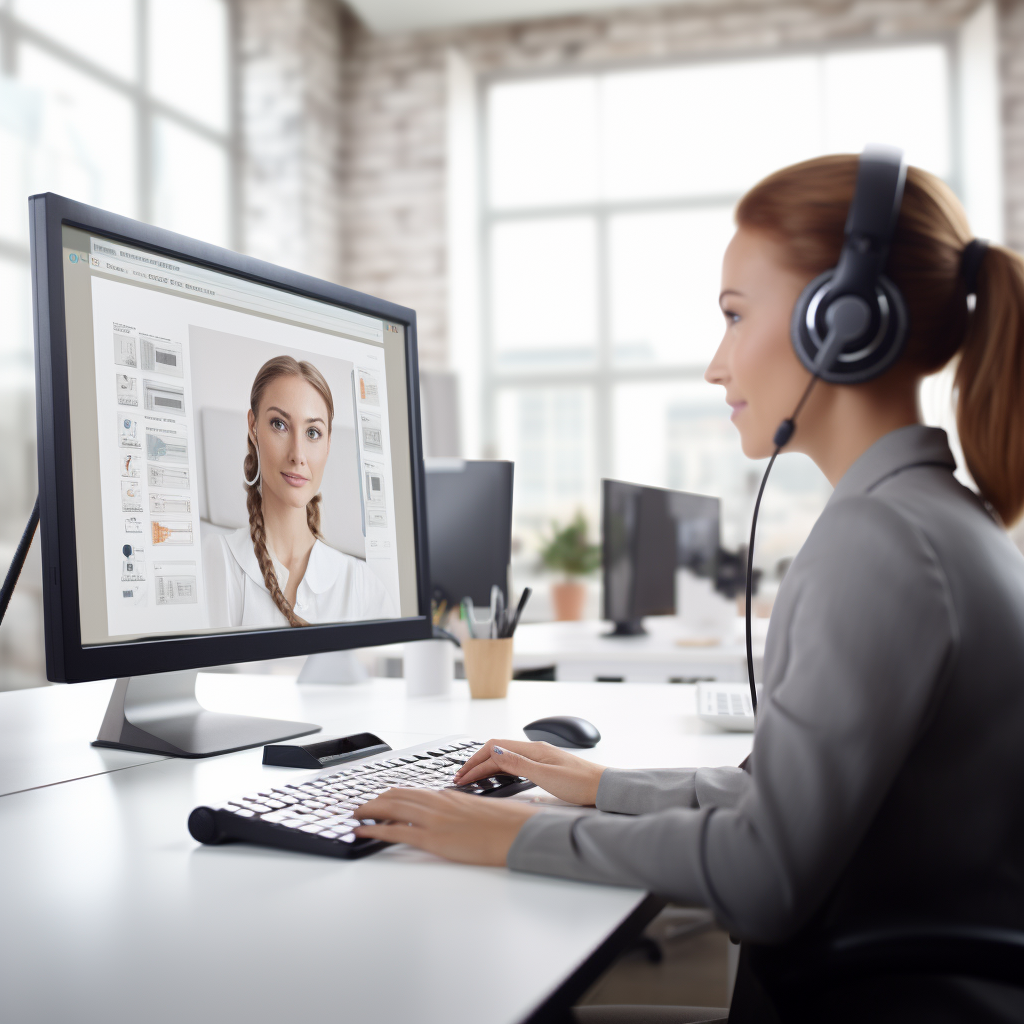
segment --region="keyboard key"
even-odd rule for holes
[[[231,807],[229,808],[235,814],[242,817],[254,817],[256,813],[247,808],[237,807]]]
[[[318,823],[327,828],[336,828],[344,824],[351,823],[352,819],[351,811],[346,813],[321,819]]]
[[[325,830],[319,834],[320,838],[327,839],[333,839],[338,838],[338,833],[334,831],[330,830]]]
[[[275,824],[279,824],[289,820],[293,817],[288,810],[283,810],[281,811],[275,811],[269,814],[264,814],[261,819],[263,821]]]
[[[320,824],[306,824],[301,826],[300,830],[307,833],[314,834],[318,834],[324,830]]]
[[[349,833],[338,836],[338,841],[351,844],[358,838],[353,833]]]

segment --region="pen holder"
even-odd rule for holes
[[[465,669],[472,699],[501,699],[507,696],[508,686],[512,676],[513,638],[499,639],[466,639],[461,642]]]

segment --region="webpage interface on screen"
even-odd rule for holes
[[[403,326],[64,226],[63,254],[82,641],[87,645],[149,637],[387,619],[418,614]],[[254,390],[259,393],[256,416],[249,422]]]

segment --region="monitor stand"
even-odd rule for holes
[[[189,758],[206,757],[279,741],[320,731],[320,727],[315,724],[211,712],[201,705],[196,696],[195,687],[198,669],[117,679],[97,738],[91,745]]]
[[[644,629],[641,619],[626,621],[614,622],[612,631],[601,635],[606,638],[615,637],[634,637],[647,635],[647,631]]]

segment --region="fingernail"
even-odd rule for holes
[[[505,752],[503,749],[495,745],[493,748],[493,752],[499,755],[503,755]]]

